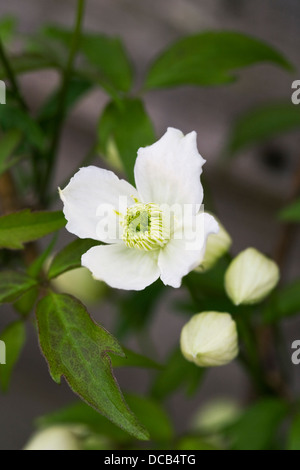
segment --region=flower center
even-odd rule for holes
[[[124,230],[122,238],[126,245],[131,248],[136,248],[148,251],[158,249],[164,246],[170,238],[167,221],[159,205],[151,203],[147,204],[138,203],[128,208],[123,223]]]

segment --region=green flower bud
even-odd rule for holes
[[[234,359],[238,353],[238,340],[236,324],[229,313],[210,312],[204,312],[194,315],[181,331],[180,345],[182,353],[187,360],[194,363],[199,366],[206,367],[220,366],[228,363]]]
[[[254,248],[249,248],[242,252],[232,261],[225,274],[225,286],[227,294],[235,305],[246,304],[252,304],[257,303],[264,299],[278,283],[280,274],[279,269],[276,263],[265,256]]]

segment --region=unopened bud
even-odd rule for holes
[[[25,447],[24,450],[81,450],[80,439],[70,426],[52,426],[36,433],[30,440]]]
[[[234,359],[238,353],[238,340],[236,324],[229,313],[210,312],[205,312],[194,315],[182,329],[180,343],[182,353],[187,360],[194,363],[199,366],[206,367],[220,366],[228,363]]]
[[[249,248],[242,252],[232,261],[225,274],[225,286],[227,294],[235,305],[244,304],[252,304],[257,303],[264,299],[278,283],[279,279],[279,269],[276,263],[255,249]]]
[[[227,253],[231,246],[232,240],[229,234],[225,229],[223,225],[217,220],[219,228],[218,234],[211,234],[208,236],[204,258],[198,268],[195,270],[199,272],[205,271],[212,268],[219,259]]]

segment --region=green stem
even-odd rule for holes
[[[70,49],[69,57],[62,78],[62,82],[59,99],[59,104],[55,121],[55,127],[49,152],[43,184],[41,186],[41,191],[43,191],[44,197],[47,201],[47,191],[52,179],[53,171],[62,130],[62,125],[65,117],[66,109],[66,101],[69,84],[72,77],[73,69],[81,38],[81,32],[84,14],[85,4],[85,0],[78,0],[77,7],[76,21]]]

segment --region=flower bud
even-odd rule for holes
[[[42,430],[36,433],[29,441],[23,450],[81,450],[80,440],[76,433],[71,426],[53,426]]]
[[[219,227],[219,232],[216,234],[210,234],[207,239],[205,254],[200,266],[195,270],[199,272],[205,271],[212,268],[219,259],[231,248],[232,240],[229,234],[225,229],[223,225],[216,219],[218,223]]]
[[[279,269],[276,263],[265,256],[254,248],[248,248],[242,252],[232,261],[225,274],[225,286],[227,294],[235,305],[244,304],[254,304],[264,299],[278,283],[279,279]]]
[[[238,353],[238,341],[236,325],[229,313],[209,312],[204,312],[194,315],[183,328],[181,333],[180,344],[182,353],[187,360],[194,363],[199,366],[206,367],[220,366],[228,363],[234,359]]]
[[[218,398],[204,404],[196,413],[193,417],[192,424],[192,430],[200,432],[204,434],[208,434],[217,433],[234,422],[240,415],[241,411],[240,406],[234,401],[230,399],[223,397],[225,398]]]
[[[105,285],[100,281],[93,279],[92,275],[88,269],[83,267],[81,267],[66,272],[55,278],[51,280],[51,283],[55,288],[58,292],[65,293],[73,295],[84,303],[91,305],[95,303],[100,300],[103,295],[105,289]]]

